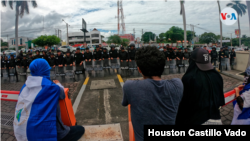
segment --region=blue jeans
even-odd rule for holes
[[[75,126],[71,126],[70,129],[69,133],[63,138],[59,141],[76,141],[80,139],[85,132],[85,128],[82,126],[77,125]]]

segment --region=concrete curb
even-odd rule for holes
[[[231,74],[224,72],[219,72],[222,74],[233,78],[237,79],[241,81],[244,81],[244,77],[243,79],[242,77]]]

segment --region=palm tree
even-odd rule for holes
[[[21,19],[22,18],[24,14],[24,11],[26,11],[26,14],[29,14],[29,10],[28,1],[23,1],[9,0],[8,3],[9,1],[9,5],[12,10],[13,8],[13,3],[16,3],[16,13],[15,28],[15,39],[16,53],[16,57],[18,54],[18,19],[19,15]],[[33,7],[36,8],[37,6],[37,4],[35,0],[32,0],[31,2]],[[2,6],[5,7],[6,7],[7,3],[7,0],[3,0],[2,2]]]
[[[220,28],[220,47],[222,47],[222,23],[220,19],[220,15],[221,11],[220,4],[219,0],[217,0],[219,10],[219,14]]]
[[[186,49],[186,43],[187,39],[186,32],[186,18],[185,13],[184,0],[180,0],[180,4],[181,8],[180,15],[184,16],[183,17],[184,32],[184,46]],[[167,2],[167,0],[164,1]]]
[[[241,48],[241,38],[240,23],[239,16],[243,17],[241,16],[244,15],[246,12],[247,6],[244,4],[240,3],[240,1],[232,1],[232,3],[229,3],[225,6],[230,6],[234,9],[235,9],[238,15],[238,28],[240,32],[239,33],[239,45]]]

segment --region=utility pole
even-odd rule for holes
[[[231,47],[232,45],[232,33],[227,33],[230,34],[231,34]]]
[[[67,28],[67,44],[69,47],[69,43],[68,34],[68,23],[66,24]]]
[[[142,36],[141,40],[143,43],[143,28],[142,31]]]
[[[135,39],[135,28],[133,29],[134,37]]]

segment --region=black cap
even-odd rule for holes
[[[216,49],[216,47],[212,47],[212,49]]]
[[[135,47],[135,45],[136,44],[132,43],[131,42],[130,47]]]
[[[222,48],[219,49],[223,50],[223,46]]]
[[[108,50],[105,48],[103,48],[103,50]]]
[[[207,50],[200,48],[195,49],[192,53],[191,56],[192,60],[193,59],[200,70],[205,71],[212,70],[214,68],[210,62],[209,59],[209,52],[208,54]]]
[[[70,53],[71,55],[71,52],[69,50],[65,53]]]
[[[75,49],[78,50],[80,50],[80,48]]]
[[[38,50],[36,50],[36,52],[41,52]]]
[[[61,52],[61,50],[57,50],[57,52]]]
[[[86,49],[87,50],[89,50],[88,46]]]
[[[233,47],[232,50],[234,49]]]
[[[13,54],[9,55],[14,57],[14,55]]]
[[[49,54],[52,55],[54,55],[54,53]]]

